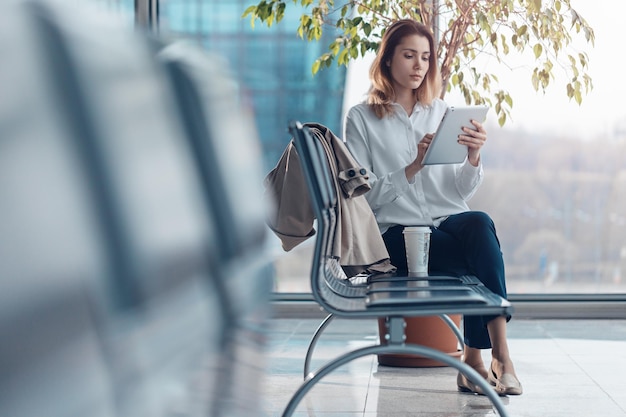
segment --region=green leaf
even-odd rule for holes
[[[256,12],[257,8],[256,6],[249,6],[244,12],[241,16],[241,18],[246,18],[248,15],[253,14],[253,16]]]
[[[276,14],[277,14],[276,22],[280,22],[284,17],[284,15],[286,4],[282,2],[278,5]]]
[[[321,63],[320,59],[318,59],[314,61],[312,68],[312,74],[314,75],[319,71]]]
[[[369,23],[365,23],[363,26],[363,30],[366,36],[369,36],[371,34],[372,28],[370,24]]]
[[[498,122],[500,127],[504,126],[506,122],[506,115],[507,114],[503,113],[499,115]]]
[[[354,44],[350,49],[350,56],[353,60],[354,59],[358,58],[359,54],[356,43],[355,46]]]
[[[343,49],[338,56],[338,61],[337,59],[338,64],[347,64],[349,51],[348,49]]]
[[[509,51],[509,47],[507,42],[506,39],[505,35],[501,35],[501,42],[503,49],[503,53],[506,55],[508,55]]]
[[[535,58],[539,58],[541,56],[543,49],[542,45],[538,43],[533,47],[533,53],[534,51]]]
[[[535,91],[538,91],[539,87],[539,81],[538,70],[535,68],[532,75],[531,80],[532,85]],[[568,98],[572,96],[568,94]]]
[[[364,57],[366,54],[368,50],[368,46],[367,43],[363,42],[362,42],[360,46],[360,52],[362,57]]]

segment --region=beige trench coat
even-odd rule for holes
[[[341,139],[325,126],[313,123],[306,123],[314,137],[320,140],[325,150],[338,194],[338,220],[333,249],[333,253],[348,276],[352,276],[362,272],[390,272],[396,269],[389,262],[389,255],[387,251],[374,216],[363,194],[370,190],[367,171],[356,162]],[[274,209],[268,221],[268,225],[280,239],[284,250],[289,251],[315,234],[313,222],[315,218],[305,180],[295,146],[291,140],[275,168],[265,178],[266,195]]]

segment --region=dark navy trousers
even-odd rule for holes
[[[441,274],[457,276],[464,275],[475,275],[488,289],[506,299],[507,294],[506,289],[504,263],[500,245],[492,219],[486,213],[477,211],[470,211],[450,216],[437,227],[431,227],[431,235],[429,259],[429,274]],[[466,316],[463,321],[465,344],[473,348],[484,349],[492,347],[487,328],[487,323],[496,316]],[[404,240],[402,232],[405,225],[390,227],[382,236],[390,256],[391,263],[398,268],[398,272],[407,273],[407,264]]]

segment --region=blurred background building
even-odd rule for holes
[[[309,42],[295,36],[302,11],[300,7],[290,4],[282,21],[269,28],[258,21],[253,29],[249,18],[242,19],[243,12],[252,4],[249,0],[164,0],[159,3],[159,31],[168,35],[193,39],[205,48],[216,52],[227,59],[230,67],[246,90],[255,113],[264,152],[264,165],[269,170],[276,164],[290,138],[285,128],[290,120],[298,119],[304,121],[322,121],[335,132],[340,133],[346,70],[346,66],[318,72],[314,77],[311,70],[313,63],[326,49],[336,35],[331,30],[325,31],[319,42]]]

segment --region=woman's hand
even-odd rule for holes
[[[480,150],[487,139],[486,132],[482,124],[472,119],[471,122],[475,128],[463,127],[464,134],[460,135],[457,142],[468,147],[468,161],[474,166],[478,166],[480,161]]]
[[[409,164],[405,169],[405,175],[409,181],[424,167],[423,163],[424,157],[429,146],[433,138],[433,134],[426,134],[421,140],[418,144],[418,153],[414,161]]]

